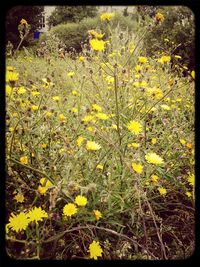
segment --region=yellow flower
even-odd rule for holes
[[[40,92],[36,91],[32,91],[31,94],[34,96],[40,95]]]
[[[89,122],[93,120],[95,118],[91,115],[87,115],[81,120],[84,122]]]
[[[164,21],[164,17],[162,13],[158,12],[155,17],[156,21],[159,22],[163,22]]]
[[[188,181],[191,186],[194,186],[195,184],[195,178],[194,174],[190,174],[188,178]]]
[[[100,19],[101,17],[101,21],[105,21],[109,22],[115,15],[114,13],[103,13],[102,15],[101,13]]]
[[[102,170],[103,170],[103,165],[102,164],[98,164],[96,168]]]
[[[157,183],[159,177],[156,175],[152,175],[151,177],[151,181],[155,183]]]
[[[79,195],[75,198],[75,203],[79,206],[86,206],[87,202],[87,198],[83,196]]]
[[[93,141],[87,141],[86,145],[86,149],[90,151],[95,151],[100,149],[102,147],[100,145]]]
[[[93,50],[98,51],[103,51],[105,47],[103,46],[105,46],[105,42],[103,40],[93,39],[91,41],[90,39],[90,44]]]
[[[145,159],[146,159],[148,163],[153,163],[151,164],[159,165],[164,163],[163,159],[155,153],[147,153],[149,154],[145,155]]]
[[[96,116],[98,119],[103,120],[107,120],[110,118],[104,113],[97,113]]]
[[[25,25],[25,26],[28,25],[27,21],[25,19],[21,19],[20,24]]]
[[[139,148],[140,146],[140,144],[138,143],[132,143],[127,145],[129,146],[127,147]]]
[[[46,114],[46,117],[50,117],[54,114],[51,112],[46,112],[45,116]]]
[[[78,109],[73,107],[72,110],[71,108],[72,113],[78,113]]]
[[[141,174],[143,170],[143,166],[141,164],[133,163],[132,162],[132,166],[133,170],[139,174]]]
[[[44,195],[46,193],[47,189],[47,188],[40,185],[39,184],[37,191],[42,195]]]
[[[186,191],[188,192],[184,193],[190,198],[192,196],[191,192]]]
[[[22,86],[20,87],[19,88],[17,92],[19,94],[24,94],[27,90]]]
[[[60,97],[59,96],[55,96],[51,98],[55,101],[59,101],[60,99]]]
[[[47,188],[51,187],[53,184],[51,183],[51,181],[49,181],[47,178],[42,178],[40,179],[40,183],[42,186],[45,186]],[[46,183],[44,184],[44,182]],[[46,182],[45,181],[46,181]]]
[[[84,62],[85,61],[85,57],[81,56],[80,55],[79,60],[80,62]]]
[[[156,138],[152,138],[151,142],[153,145],[156,144],[157,141]]]
[[[142,132],[142,127],[140,123],[136,121],[132,120],[133,121],[130,121],[127,125],[128,130],[132,131],[130,132],[137,135],[138,134],[141,132]]]
[[[98,241],[94,241],[90,244],[88,252],[90,253],[90,257],[91,259],[95,259],[96,261],[97,257],[101,257],[102,255],[102,251],[103,253],[101,246],[100,246]]]
[[[14,215],[12,212],[11,215],[9,219],[9,222],[7,227],[8,227],[17,232],[21,231],[22,230],[26,230],[27,227],[30,221],[29,220],[27,217],[27,216],[24,212],[20,212],[18,215]]]
[[[160,105],[163,110],[171,110],[171,109],[168,105],[164,104],[163,104],[161,105]]]
[[[70,217],[75,214],[77,213],[77,207],[72,203],[68,203],[70,204],[66,204],[63,208],[63,213],[65,216],[69,216]]]
[[[7,71],[6,74],[6,82],[14,82],[18,80],[19,78],[19,73],[14,72],[10,71]]]
[[[20,162],[25,165],[29,164],[28,163],[28,158],[29,157],[25,156],[20,158]]]
[[[43,218],[48,218],[48,214],[43,210],[42,211],[41,207],[37,208],[39,207],[36,207],[32,208],[27,214],[27,219],[28,217],[29,221],[34,222],[34,220],[37,225],[38,223],[38,221],[43,221]]]
[[[195,79],[195,72],[194,69],[191,73],[192,78]]]
[[[67,76],[72,77],[76,74],[73,72],[69,72],[67,75]]]
[[[171,58],[170,56],[162,56],[162,57],[158,59],[158,62],[162,64],[164,64],[170,62]]]
[[[162,195],[166,195],[167,194],[167,190],[165,188],[161,187],[159,187],[158,190],[161,196]]]
[[[186,146],[190,149],[192,149],[193,145],[191,143],[187,143]]]
[[[136,65],[135,68],[136,71],[139,72],[143,69],[142,68],[140,65]]]
[[[98,219],[102,218],[102,213],[101,212],[97,210],[93,210],[94,214],[96,218],[96,220],[100,220]]]
[[[59,115],[59,119],[61,122],[65,121],[66,117],[62,114]]]
[[[31,105],[33,106],[31,107],[33,111],[39,110],[38,109],[39,107],[35,105]]]
[[[82,143],[84,140],[85,139],[81,136],[79,136],[76,141],[76,142],[78,146],[79,147],[80,147]]]
[[[92,104],[92,109],[96,111],[101,112],[102,110],[102,108],[97,104]]]
[[[187,142],[183,139],[179,139],[180,143],[183,145],[187,144],[185,143]]]
[[[23,194],[17,193],[19,194],[15,195],[14,199],[19,203],[23,203],[24,202],[24,198]]]
[[[148,61],[149,60],[145,57],[139,56],[138,58],[140,63],[147,63]]]
[[[97,39],[102,39],[105,34],[106,33],[102,34],[103,33],[97,33],[96,31],[95,36]]]
[[[12,88],[8,85],[6,85],[6,96],[9,96],[11,94],[12,90]]]
[[[40,144],[41,148],[46,148],[48,146],[44,143]]]

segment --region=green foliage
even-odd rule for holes
[[[68,22],[78,22],[84,18],[87,17],[92,17],[96,16],[97,12],[97,7],[95,6],[57,6],[48,19],[48,22],[49,26],[56,26],[56,25]]]
[[[161,49],[163,53],[168,52],[168,51],[172,54],[179,54],[182,58],[181,63],[185,63],[191,70],[194,69],[195,63],[195,46],[194,39],[195,34],[194,15],[192,11],[188,8],[183,6],[169,7],[171,6],[163,6],[157,7],[145,6],[138,9],[138,10],[144,24],[151,22],[152,26],[151,31],[149,31],[144,40],[145,48],[149,56],[155,55],[158,50]],[[164,16],[164,20],[161,24],[156,24],[154,17],[157,12],[161,12]],[[167,44],[164,39],[170,39]]]
[[[6,42],[10,41],[14,46],[15,47],[17,46],[20,40],[19,35],[18,26],[20,23],[21,19],[23,19],[27,20],[28,24],[30,24],[31,28],[30,34],[34,32],[38,27],[39,21],[40,16],[44,9],[44,7],[40,6],[16,6],[14,7],[8,11],[6,18]],[[24,41],[23,45],[27,45],[29,41]]]

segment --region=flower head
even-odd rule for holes
[[[98,220],[102,217],[102,213],[98,210],[93,210],[93,212],[96,218],[96,220]]]
[[[163,56],[160,58],[158,60],[159,63],[164,64],[170,62],[171,58],[170,56],[164,56],[166,55]]]
[[[148,61],[149,60],[145,57],[141,56],[138,57],[140,63],[147,63]]]
[[[93,50],[98,51],[103,51],[105,47],[103,46],[105,46],[105,42],[103,40],[93,39],[91,41],[90,39],[90,44]]]
[[[194,174],[190,174],[188,178],[188,181],[191,186],[194,186],[195,184],[195,178]]]
[[[9,219],[8,227],[17,232],[22,231],[20,230],[25,230],[27,227],[29,223],[29,219],[27,218],[27,214],[23,212],[21,212],[17,215],[14,215],[12,212],[11,215]]]
[[[25,19],[21,19],[20,24],[25,26],[29,24],[28,23]]]
[[[20,162],[25,165],[28,164],[28,158],[29,157],[25,156],[20,158]]]
[[[76,141],[76,142],[78,146],[79,147],[80,147],[82,143],[84,140],[85,139],[81,136],[79,136]]]
[[[101,246],[100,246],[98,241],[94,241],[90,244],[88,252],[90,253],[90,257],[92,260],[92,258],[96,260],[98,256],[101,257],[102,255],[102,251],[103,253]]]
[[[80,196],[80,195],[75,198],[75,203],[79,206],[85,206],[87,203],[87,198],[83,196]]]
[[[155,153],[147,153],[149,154],[145,155],[145,159],[146,159],[148,163],[153,163],[151,164],[159,165],[164,163],[163,159]]]
[[[38,221],[42,221],[44,217],[45,218],[48,218],[48,214],[43,210],[42,211],[41,207],[37,208],[39,207],[35,207],[31,209],[27,214],[27,216],[29,220],[30,221],[34,222],[34,220],[37,225],[38,223]]]
[[[93,141],[87,141],[86,145],[86,149],[90,151],[95,151],[100,149],[102,147],[100,145]]]
[[[115,15],[114,13],[103,13],[102,15],[101,13],[100,19],[101,17],[101,21],[105,21],[109,22]]]
[[[137,135],[138,134],[141,132],[142,132],[142,127],[140,123],[136,121],[133,120],[131,121],[127,124],[128,131],[129,129],[132,133]]]
[[[156,21],[159,22],[163,22],[164,21],[164,17],[162,13],[158,12],[155,17]]]
[[[132,167],[135,172],[139,174],[141,174],[143,170],[143,166],[141,164],[133,163],[132,162]]]
[[[161,196],[162,195],[166,195],[167,194],[167,190],[165,188],[161,187],[159,187],[158,190]]]
[[[23,203],[24,201],[24,195],[19,193],[16,195],[15,195],[14,199],[19,203]]]
[[[63,213],[65,216],[69,216],[70,217],[75,214],[77,213],[77,206],[76,208],[75,204],[71,203],[67,204],[63,207]]]

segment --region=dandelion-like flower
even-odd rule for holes
[[[147,63],[148,61],[148,59],[146,57],[140,56],[139,55],[138,59],[140,63]]]
[[[87,198],[83,196],[79,195],[75,198],[75,203],[79,206],[86,206],[87,202]]]
[[[129,129],[132,133],[137,135],[138,134],[141,132],[142,132],[142,127],[140,123],[136,121],[133,120],[131,121],[127,124],[128,131]]]
[[[164,163],[164,160],[159,156],[155,153],[147,153],[149,154],[145,155],[145,158],[149,164],[150,163],[157,165],[160,165]]]
[[[167,190],[165,188],[161,187],[159,187],[158,190],[161,196],[162,195],[166,195],[167,194]]]
[[[163,22],[164,20],[164,15],[162,13],[158,12],[155,17],[156,21],[159,22]]]
[[[101,13],[100,19],[101,17],[101,21],[105,21],[109,22],[115,15],[114,13],[103,13],[102,15]]]
[[[188,178],[188,181],[191,186],[194,186],[195,184],[195,178],[194,174],[190,174]]]
[[[86,149],[90,151],[95,151],[100,149],[101,147],[99,144],[93,141],[87,141],[86,145]]]
[[[48,218],[48,214],[43,210],[42,211],[41,207],[37,208],[39,207],[35,207],[31,209],[27,214],[28,219],[32,222],[36,221],[35,222],[37,225],[38,223],[38,221],[43,221],[43,218]]]
[[[65,216],[69,216],[70,217],[75,214],[77,213],[77,206],[76,208],[75,204],[71,203],[67,204],[63,207],[63,213]]]
[[[143,170],[143,166],[141,164],[133,163],[132,162],[132,167],[135,172],[139,174],[141,174]]]
[[[93,210],[93,212],[96,218],[96,220],[100,220],[98,219],[102,218],[102,213],[98,210]]]
[[[19,203],[23,203],[24,201],[24,195],[19,193],[16,195],[15,195],[14,199]]]
[[[93,39],[91,41],[90,39],[90,44],[93,50],[98,51],[103,51],[105,48],[105,42],[103,40]]]
[[[26,230],[27,227],[30,221],[29,220],[27,217],[27,214],[23,212],[21,212],[17,215],[14,215],[12,212],[11,215],[9,219],[9,222],[7,227],[8,227],[17,232],[21,231],[22,230]]]
[[[29,157],[25,156],[20,158],[20,162],[25,165],[29,164],[28,163],[28,158]]]
[[[100,246],[98,241],[94,241],[90,244],[88,252],[90,253],[90,257],[91,259],[95,259],[96,261],[97,257],[101,257],[102,255],[102,251],[103,253],[101,246]]]
[[[79,136],[76,141],[76,142],[78,146],[79,147],[80,147],[82,143],[84,140],[85,139],[81,136]]]

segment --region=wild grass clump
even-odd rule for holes
[[[123,30],[118,26],[112,30],[112,16],[105,13],[100,22],[107,25],[109,32],[107,37],[96,28],[89,31],[89,49],[76,55],[74,61],[66,55],[62,58],[53,56],[40,58],[29,54],[7,59],[6,86],[6,154],[7,158],[6,199],[6,249],[9,256],[18,259],[137,259],[183,259],[189,257],[194,249],[194,135],[194,71],[184,78],[181,74],[183,68],[179,66],[179,74],[175,73],[171,65],[170,51],[166,51],[153,58],[147,58],[142,48],[142,39],[147,29],[142,29],[132,34],[127,30]]]

